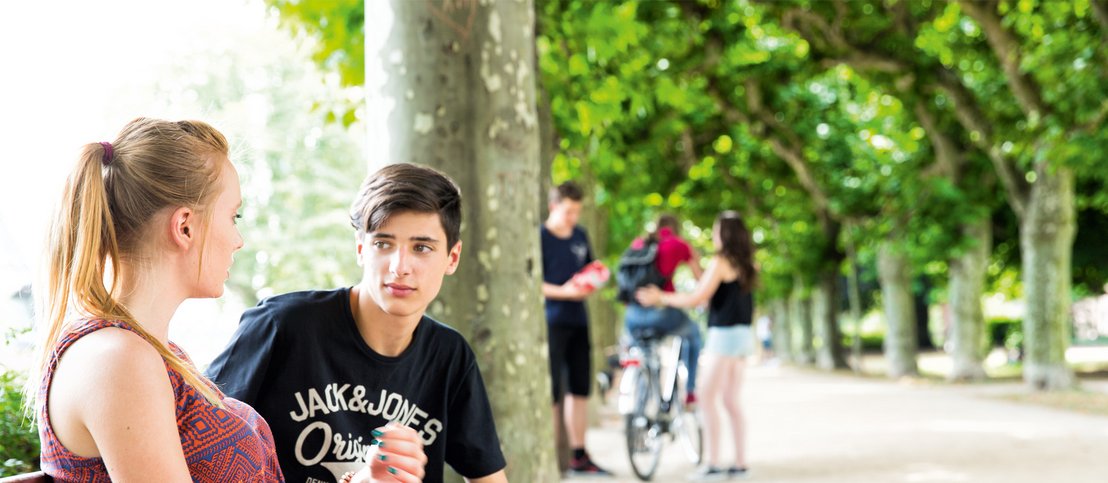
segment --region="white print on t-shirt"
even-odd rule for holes
[[[576,257],[579,265],[583,265],[585,262],[588,255],[588,248],[587,244],[583,243],[576,243],[571,245],[570,249]]]
[[[366,389],[361,385],[330,383],[321,390],[310,388],[305,392],[296,392],[294,396],[299,406],[299,411],[292,411],[288,414],[293,421],[298,422],[341,411],[360,412],[412,427],[417,431],[425,446],[431,445],[444,427],[438,418],[428,418],[428,413],[398,393],[382,389],[376,402],[365,399]],[[303,430],[297,439],[295,453],[298,462],[305,466],[312,466],[318,463],[330,452],[339,461],[361,461],[369,447],[364,437],[334,432],[329,423],[322,421],[314,421]],[[304,448],[304,441],[316,431],[322,436],[323,446],[318,448]]]

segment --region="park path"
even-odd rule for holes
[[[1029,482],[1108,482],[1108,417],[1083,414],[1006,400],[1000,396],[1026,391],[1019,383],[989,383],[972,387],[924,382],[899,382],[787,367],[759,366],[748,369],[744,400],[747,410],[750,481],[822,483]],[[637,482],[629,468],[620,420],[612,405],[604,406],[588,435],[587,444],[595,462],[617,474],[613,482]],[[683,482],[694,469],[677,446],[667,446],[655,482]],[[599,481],[595,479],[566,479],[570,482]]]

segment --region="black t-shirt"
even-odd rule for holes
[[[297,292],[273,297],[246,311],[230,343],[208,368],[209,377],[228,395],[250,404],[266,419],[274,434],[277,453],[286,480],[291,483],[334,482],[346,471],[355,471],[366,463],[361,460],[372,438],[370,431],[393,420],[409,426],[421,435],[429,461],[424,482],[441,482],[445,461],[461,475],[472,478],[487,476],[506,467],[487,396],[474,353],[460,333],[426,316],[418,324],[409,347],[398,357],[387,357],[374,352],[359,334],[350,308],[350,288],[336,290]]]
[[[544,225],[541,229],[541,244],[544,282],[559,285],[566,283],[580,270],[594,259],[585,231],[579,227],[574,227],[571,236],[565,239],[554,236]],[[588,318],[585,304],[579,301],[553,300],[545,299],[545,312],[548,324],[563,326],[587,326]]]

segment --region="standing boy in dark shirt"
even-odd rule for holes
[[[458,332],[424,315],[427,307],[439,292],[444,276],[455,272],[460,259],[461,196],[455,183],[437,171],[410,164],[393,164],[367,177],[351,210],[351,220],[356,232],[356,257],[363,270],[362,281],[350,288],[292,293],[273,297],[244,313],[241,324],[224,352],[210,365],[209,374],[227,394],[253,405],[272,427],[282,468],[289,483],[339,482],[347,472],[356,472],[350,481],[442,481],[444,462],[474,482],[505,482],[504,461],[483,382],[473,351]]]
[[[563,391],[561,385],[564,368],[568,385],[564,399],[564,412],[569,442],[573,455],[569,467],[571,474],[611,476],[593,463],[584,448],[587,419],[587,400],[591,386],[591,345],[589,336],[587,312],[583,301],[591,292],[570,281],[574,274],[594,259],[585,231],[577,225],[582,205],[583,193],[575,183],[568,181],[551,190],[549,215],[541,229],[541,241],[543,261],[545,309],[548,327],[549,356],[554,404],[555,422],[562,415],[562,407],[557,402]]]

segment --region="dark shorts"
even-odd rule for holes
[[[563,381],[568,382],[568,393],[577,396],[587,397],[590,393],[591,383],[591,345],[587,326],[574,326],[548,325],[548,340],[553,401],[558,402],[563,394]]]

